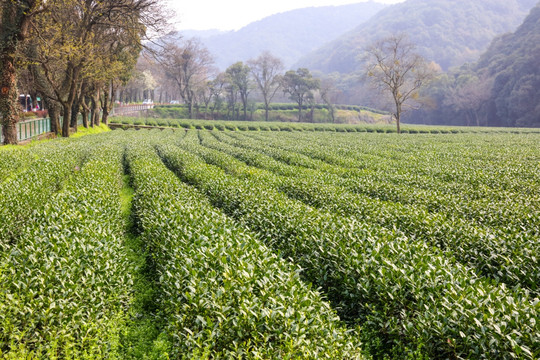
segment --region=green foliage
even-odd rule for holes
[[[366,132],[389,133],[396,132],[395,127],[390,125],[350,124],[310,123],[273,122],[239,121],[197,120],[187,120],[169,119],[166,126],[163,119],[127,118],[119,118],[110,119],[112,124],[123,124],[127,126],[133,125],[138,126],[166,127],[203,130],[236,131],[269,131],[304,131],[357,132]],[[435,126],[422,126],[406,125],[404,133],[424,134],[435,133],[439,133],[443,134],[450,133],[456,134],[464,132],[476,132],[477,130],[473,128],[458,128]],[[490,128],[485,128],[484,131],[491,133],[502,131],[504,133],[509,132],[510,130]],[[531,129],[518,129],[516,133],[535,133],[538,131]]]
[[[166,321],[164,336],[172,344],[171,357],[204,358],[281,358],[361,358],[357,342],[341,327],[335,314],[317,293],[301,282],[296,271],[262,245],[256,237],[213,208],[201,194],[178,180],[163,164],[151,147],[134,145],[129,148],[127,157],[135,188],[134,213],[141,238],[152,260],[152,265],[156,270],[159,294],[156,300],[161,315]],[[141,136],[134,144],[143,143]]]
[[[71,176],[84,160],[85,150],[76,144],[66,144],[62,142],[65,146],[59,150],[57,141],[36,146],[25,151],[21,149],[0,152],[3,182],[0,183],[0,229],[0,248],[1,252],[7,251],[12,245],[18,242],[33,212],[41,207],[49,198],[53,194],[61,189],[66,178]]]
[[[470,179],[462,183],[441,184],[426,176],[417,175],[411,185],[422,184],[424,189],[429,189],[430,196],[425,192],[418,200],[419,190],[407,190],[407,186],[400,186],[400,181],[391,174],[391,169],[385,167],[384,172],[394,185],[370,189],[366,186],[360,192],[357,186],[360,178],[366,181],[368,176],[365,170],[366,160],[356,156],[357,152],[349,148],[345,142],[340,143],[340,152],[335,152],[313,139],[308,142],[294,135],[294,141],[269,139],[265,136],[243,136],[238,134],[233,138],[219,134],[213,134],[220,142],[209,136],[203,136],[203,144],[234,156],[251,165],[292,177],[292,179],[266,180],[266,182],[277,182],[277,188],[291,197],[303,201],[310,205],[343,215],[369,219],[389,229],[397,229],[410,236],[421,239],[448,252],[461,262],[477,270],[479,274],[503,282],[512,287],[520,286],[539,294],[538,283],[540,275],[535,264],[538,250],[535,240],[539,233],[534,230],[530,233],[531,240],[523,237],[523,228],[534,229],[540,224],[533,219],[524,216],[530,203],[529,195],[513,195],[515,201],[510,205],[500,197],[480,189],[474,190],[467,189]],[[455,191],[470,199],[484,199],[480,202],[450,197]],[[304,169],[278,163],[275,159],[305,167]],[[308,156],[309,158],[294,156],[281,148]],[[327,173],[322,178],[317,170],[323,170]],[[375,178],[371,181],[376,185],[379,181]],[[487,215],[490,207],[494,213]],[[264,147],[257,141],[264,141]],[[517,181],[506,179],[509,183]],[[504,214],[498,217],[497,212]],[[357,166],[361,160],[363,165]],[[260,177],[266,174],[258,173]]]
[[[242,169],[244,165],[216,151],[206,150],[193,141],[188,141],[183,148],[197,153],[207,161],[226,167],[233,176],[203,163],[185,152],[168,148],[160,148],[169,166],[177,170],[180,177],[205,192],[216,206],[255,231],[273,248],[302,267],[302,276],[323,290],[344,319],[361,323],[363,330],[374,343],[367,344],[373,352],[415,357],[415,353],[431,357],[500,358],[524,357],[531,358],[538,350],[538,303],[523,291],[513,290],[477,276],[450,256],[419,239],[353,217],[318,211],[300,202],[291,200],[276,191],[276,182],[251,168]],[[521,319],[508,323],[506,319],[509,312]],[[462,300],[465,293],[468,301]]]
[[[93,359],[115,357],[118,352],[119,338],[125,327],[125,305],[129,299],[130,278],[122,241],[124,227],[119,198],[119,194],[122,181],[122,148],[109,138],[102,138],[95,143],[96,137],[86,142],[76,143],[82,148],[101,147],[100,151],[89,155],[83,166],[75,169],[66,162],[65,167],[74,172],[60,192],[38,206],[24,225],[18,241],[1,254],[2,268],[0,275],[0,348],[6,356],[18,358],[30,353],[37,358]],[[65,147],[64,152],[69,153],[73,150]]]
[[[486,129],[464,134],[458,128],[408,127],[405,137],[387,131],[390,127],[319,124],[242,123],[185,121],[186,131],[117,131],[76,139],[60,139],[26,148],[0,150],[0,171],[0,358],[12,359],[31,358],[85,359],[268,358],[347,359],[368,357],[388,359],[468,358],[475,359],[536,359],[540,354],[539,251],[540,207],[538,134]],[[228,127],[247,126],[246,131],[194,131],[186,127]]]

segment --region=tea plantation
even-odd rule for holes
[[[197,129],[117,131],[75,139],[60,139],[25,148],[0,148],[0,359],[540,359],[540,133],[445,133],[403,134],[368,132],[301,131],[300,127],[292,131],[210,131]]]

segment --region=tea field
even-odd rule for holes
[[[376,132],[261,131],[254,131],[210,131],[202,129],[116,131],[74,139],[59,139],[24,148],[0,148],[0,359],[540,359],[540,134],[532,132],[445,133],[401,134]]]

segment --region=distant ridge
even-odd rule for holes
[[[396,32],[406,32],[418,46],[420,52],[428,59],[436,62],[445,70],[453,66],[457,66],[469,61],[476,61],[496,36],[510,31],[514,31],[527,15],[530,9],[535,6],[537,0],[408,0],[408,1],[387,7],[376,15],[353,30],[303,57],[296,65],[328,73],[334,72],[351,73],[361,69],[361,62],[358,57],[362,49],[377,39]]]
[[[315,7],[294,10],[273,15],[252,23],[237,31],[224,32],[208,37],[208,32],[188,31],[184,33],[180,31],[184,38],[199,37],[215,57],[217,65],[222,71],[235,62],[257,57],[262,52],[268,49],[273,55],[282,59],[287,67],[291,66],[307,53],[316,49],[357,26],[370,18],[385,7],[386,5],[372,1],[350,5]]]

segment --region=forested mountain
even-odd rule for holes
[[[493,87],[491,93],[491,105],[488,112],[492,124],[511,126],[540,126],[540,4],[539,2],[515,33],[502,36],[494,41],[488,50],[481,58],[477,67],[477,73],[481,74],[485,72],[488,76],[493,78]]]
[[[235,62],[257,57],[262,52],[267,50],[284,61],[285,65],[289,67],[304,55],[341,35],[370,18],[386,6],[382,4],[371,1],[369,2],[339,6],[314,7],[295,10],[273,15],[256,22],[250,24],[239,30],[202,38],[203,42],[214,56],[218,67],[223,70]],[[196,34],[192,32],[183,36],[185,37]]]
[[[333,72],[350,73],[361,69],[361,50],[376,40],[397,32],[406,32],[418,47],[419,52],[429,60],[436,61],[445,71],[453,66],[458,66],[466,62],[477,60],[481,53],[485,51],[494,37],[516,29],[538,0],[409,0],[403,3],[387,7],[369,20],[361,24],[351,31],[302,58],[297,65],[328,73]]]
[[[477,63],[464,65],[440,76],[425,91],[425,95],[429,96],[434,107],[408,114],[407,121],[429,124],[540,127],[540,2],[516,31],[496,38]]]

